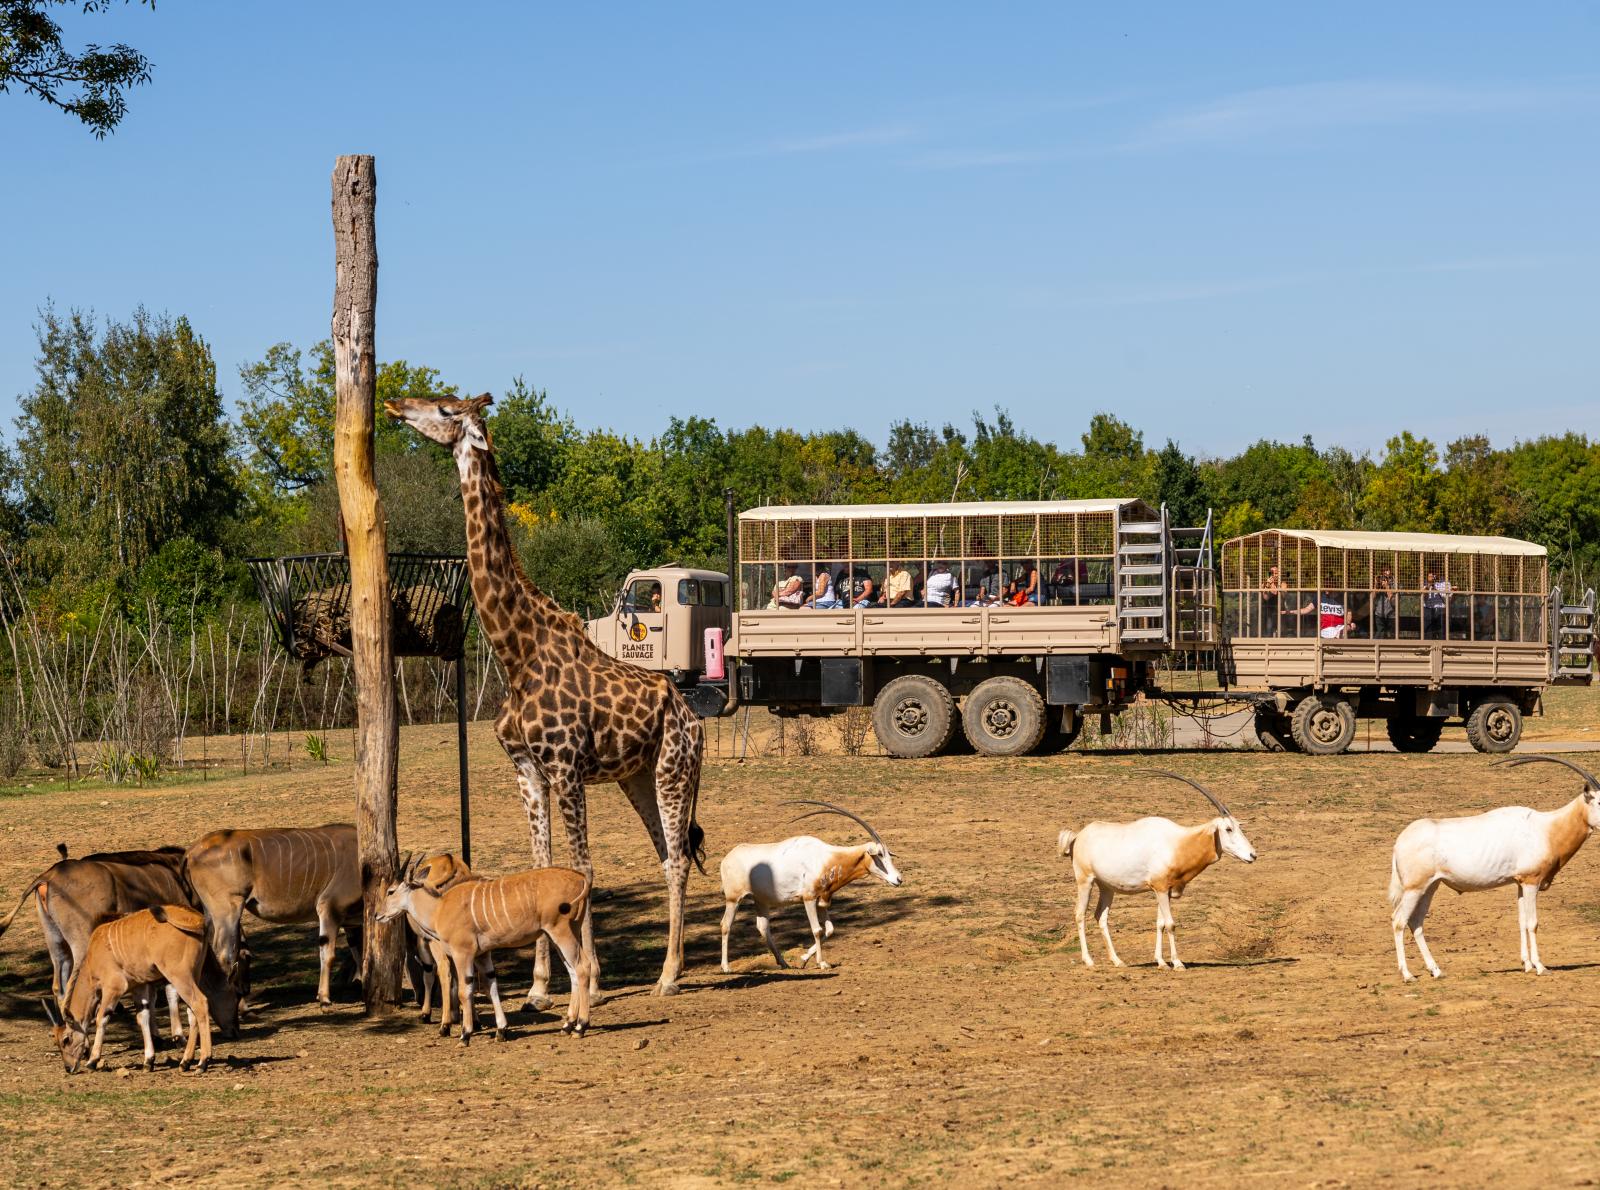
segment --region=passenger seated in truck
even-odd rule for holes
[[[895,562],[890,564],[890,569],[886,586],[886,606],[890,608],[911,607],[913,602],[913,587],[911,575],[903,563]]]
[[[871,609],[877,607],[879,594],[873,579],[869,576],[864,576],[855,585],[855,591],[852,606]]]
[[[950,607],[956,602],[956,580],[948,565],[942,562],[934,562],[930,568],[930,572],[926,585],[926,605],[930,607]]]
[[[1348,636],[1353,623],[1353,618],[1347,610],[1343,593],[1322,593],[1319,604],[1319,637],[1326,639],[1340,639]]]
[[[1039,601],[1039,582],[1037,568],[1031,565],[1025,565],[1017,572],[1012,585],[1013,593],[1009,602],[1016,606],[1037,605]]]
[[[1058,561],[1047,588],[1050,603],[1057,605],[1072,605],[1076,603],[1076,590],[1078,574],[1078,564],[1071,558]]]
[[[779,609],[795,610],[803,605],[805,598],[803,579],[798,574],[798,565],[785,563],[785,574],[774,588],[773,599]]]
[[[801,606],[819,610],[831,610],[843,607],[843,603],[837,596],[829,574],[826,570],[820,570],[816,572],[814,590]]]
[[[993,563],[985,563],[982,575],[976,586],[973,599],[969,600],[967,606],[972,607],[986,607],[998,605],[1001,600],[1001,590],[1002,586],[997,565]]]

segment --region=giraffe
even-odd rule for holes
[[[587,835],[586,784],[616,780],[647,828],[665,872],[669,904],[668,947],[656,995],[676,994],[683,963],[683,920],[690,859],[700,866],[703,836],[695,817],[703,752],[703,725],[666,676],[607,656],[589,640],[580,622],[525,577],[512,547],[505,521],[503,492],[482,411],[493,401],[488,393],[472,398],[412,398],[385,402],[386,413],[452,451],[461,480],[472,591],[481,624],[507,674],[507,694],[494,730],[512,763],[529,824],[535,865],[551,866],[550,803],[560,811],[577,870],[594,881]],[[548,1008],[549,948],[540,940],[528,1006]],[[583,922],[584,949],[593,957],[592,912]],[[598,993],[598,963],[591,963],[590,994]]]

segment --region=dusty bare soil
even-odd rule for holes
[[[663,889],[645,834],[613,786],[590,791],[599,884],[612,895],[595,909],[607,994],[587,1039],[561,1037],[555,1016],[515,1017],[512,1040],[462,1049],[408,1012],[366,1021],[351,992],[328,1014],[311,1005],[316,965],[310,929],[257,929],[254,947],[263,1008],[206,1074],[137,1071],[136,1027],[123,1015],[111,1028],[113,1072],[64,1076],[36,1004],[50,982],[31,909],[0,942],[0,1180],[7,1184],[285,1183],[446,1185],[1057,1184],[1069,1177],[1123,1184],[1595,1184],[1600,1167],[1600,844],[1591,843],[1541,900],[1541,947],[1554,973],[1543,980],[1520,973],[1510,891],[1436,900],[1429,937],[1448,977],[1406,988],[1395,971],[1384,896],[1392,838],[1410,818],[1517,802],[1550,808],[1575,794],[1578,780],[1549,766],[1493,771],[1483,756],[1349,756],[1327,759],[1219,751],[1158,756],[1153,762],[1203,778],[1229,800],[1261,853],[1253,868],[1227,859],[1201,877],[1175,909],[1185,973],[1153,968],[1153,900],[1119,898],[1112,923],[1127,969],[1079,964],[1070,867],[1054,850],[1058,829],[1097,817],[1206,816],[1197,794],[1136,773],[1151,758],[1081,754],[1005,762],[962,756],[917,763],[839,756],[711,763],[699,808],[714,862],[729,844],[790,834],[783,797],[822,796],[859,808],[894,846],[907,879],[902,890],[864,882],[841,895],[828,972],[777,972],[744,910],[735,926],[735,975],[717,971],[719,892],[713,879],[693,877],[686,991],[672,1000],[650,997],[664,942]],[[149,790],[72,789],[0,799],[0,910],[66,839],[75,851],[186,842],[212,827],[312,823],[349,817],[348,747],[334,740],[335,765]],[[416,728],[403,737],[401,841],[406,848],[455,845],[452,729]],[[504,758],[481,726],[472,733],[478,866],[501,871],[526,864],[527,837]],[[798,910],[774,923],[792,961],[806,937]],[[521,992],[529,968],[521,957],[501,967]]]

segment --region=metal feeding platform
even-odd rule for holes
[[[393,655],[433,657],[455,661],[462,859],[470,865],[470,823],[466,737],[465,643],[473,611],[466,557],[415,553],[391,553],[388,558]],[[245,559],[280,647],[308,669],[331,656],[351,657],[351,595],[349,558],[340,552]]]

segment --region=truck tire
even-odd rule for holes
[[[1492,698],[1474,706],[1466,721],[1467,737],[1473,748],[1481,753],[1503,753],[1512,751],[1520,739],[1523,724],[1521,709],[1516,703],[1502,698]]]
[[[1344,699],[1334,696],[1307,695],[1295,708],[1290,723],[1292,736],[1299,749],[1310,755],[1334,755],[1344,752],[1354,739],[1356,724],[1354,708]]]
[[[1444,724],[1442,719],[1411,716],[1392,716],[1387,721],[1387,732],[1389,740],[1397,752],[1417,754],[1430,752],[1439,741]]]
[[[947,688],[925,675],[906,675],[893,680],[882,688],[874,701],[872,715],[874,732],[885,751],[894,757],[916,759],[932,756],[945,746],[951,736],[955,719],[954,701]]]
[[[1287,718],[1273,711],[1258,707],[1254,715],[1254,728],[1259,741],[1264,749],[1270,752],[1291,752],[1298,751],[1298,745],[1294,742]]]
[[[991,756],[1018,756],[1027,754],[1039,745],[1044,735],[1046,722],[1045,705],[1039,692],[1021,679],[1003,676],[988,679],[978,685],[966,698],[962,716],[965,735],[980,754]]]

